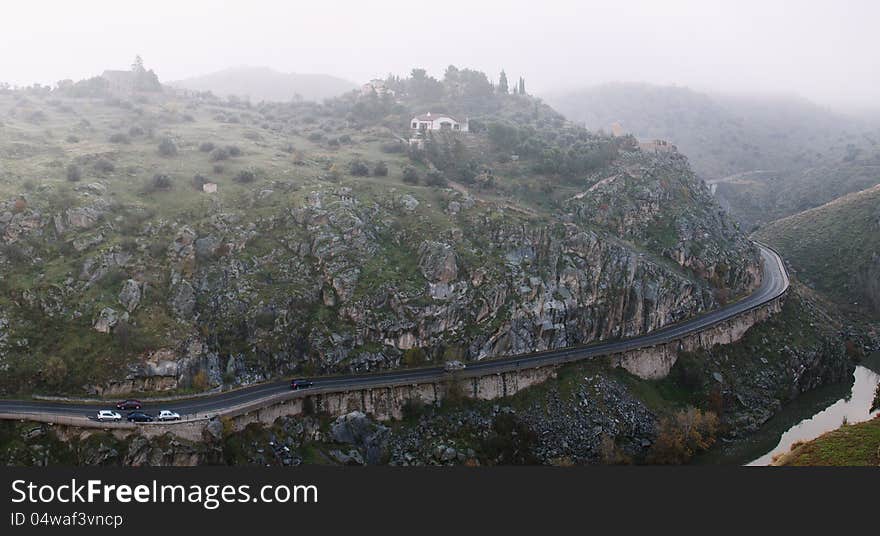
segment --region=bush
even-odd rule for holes
[[[113,133],[109,138],[109,143],[122,144],[130,144],[130,139],[126,134],[122,133]]]
[[[354,176],[369,176],[370,172],[368,165],[364,161],[358,160],[353,160],[349,165],[349,173]]]
[[[427,173],[426,178],[426,185],[434,187],[444,187],[448,185],[448,182],[443,173],[437,170],[432,170]]]
[[[314,133],[309,134],[308,139],[309,141],[316,142],[320,142],[324,137],[323,133],[319,132],[312,132]]]
[[[201,391],[207,389],[209,384],[208,377],[206,371],[202,369],[195,374],[192,379],[192,387],[197,390]]]
[[[225,166],[221,164],[218,163],[213,165],[212,169],[215,174],[222,174],[225,170]]]
[[[66,171],[66,176],[67,180],[73,182],[77,182],[81,180],[82,176],[81,169],[75,164],[69,164]]]
[[[169,190],[173,187],[173,183],[171,177],[166,174],[157,173],[153,177],[150,183],[150,188],[155,191],[162,190]]]
[[[195,190],[201,191],[205,183],[209,182],[204,176],[200,174],[195,174],[192,180],[192,184]]]
[[[69,135],[68,137],[67,135],[66,141],[69,143],[78,143],[80,140],[77,136],[73,135]]]
[[[242,170],[236,175],[235,180],[240,183],[250,183],[254,182],[257,178],[257,174],[254,170],[246,169],[247,170]]]
[[[422,349],[417,347],[413,347],[406,350],[403,355],[403,361],[406,366],[419,366],[425,363],[426,359],[425,353]]]
[[[713,412],[707,412],[691,407],[677,413],[673,416],[663,417],[660,421],[657,435],[648,456],[648,462],[658,464],[682,464],[688,462],[696,453],[708,449],[715,441],[715,436],[718,426],[718,418]]]
[[[234,145],[231,145],[227,146],[227,151],[230,157],[237,157],[241,155],[242,154],[241,150],[238,146]]]
[[[351,144],[352,140],[351,136],[347,134],[342,134],[344,135],[339,136],[338,141],[340,143],[347,144]]]
[[[388,169],[387,164],[383,161],[379,161],[374,167],[373,171],[373,175],[377,177],[384,177],[388,175]]]
[[[420,178],[418,171],[415,167],[411,166],[406,166],[403,170],[402,175],[402,179],[405,183],[410,184],[419,184]]]
[[[222,148],[217,148],[212,151],[209,158],[213,161],[220,161],[225,160],[229,158],[229,153],[226,149]]]
[[[112,162],[105,158],[99,158],[94,164],[93,166],[96,172],[101,173],[107,173],[111,172],[115,170],[115,166]]]
[[[178,154],[178,149],[174,141],[169,137],[164,137],[160,142],[158,146],[159,154],[166,157],[175,156]]]
[[[381,145],[380,150],[385,153],[392,154],[399,153],[403,153],[405,150],[405,145],[401,142],[389,142]]]
[[[210,142],[202,142],[199,146],[199,151],[209,153],[214,150],[215,146],[214,143]]]
[[[130,137],[137,137],[142,136],[146,133],[145,132],[143,128],[137,125],[135,125],[130,128],[128,133]]]
[[[337,138],[332,138],[328,140],[328,146],[332,148],[337,148],[341,145],[340,144]]]
[[[264,308],[257,312],[255,319],[255,323],[258,328],[265,330],[270,330],[274,328],[276,317],[275,313],[272,309]]]

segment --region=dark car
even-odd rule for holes
[[[130,399],[128,400],[124,400],[116,404],[116,408],[120,410],[138,410],[142,408],[142,405],[140,401]]]
[[[291,381],[290,386],[292,390],[297,390],[312,387],[314,382],[308,380],[302,379],[295,379]]]
[[[151,415],[141,412],[132,412],[127,415],[127,420],[130,422],[151,422],[155,419]]]

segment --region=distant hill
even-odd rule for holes
[[[297,94],[306,100],[318,101],[338,96],[355,88],[356,83],[326,74],[282,73],[266,67],[250,67],[246,66],[227,69],[170,83],[170,86],[200,91],[210,91],[219,96],[228,96],[247,97],[253,101],[290,101]]]
[[[799,272],[799,278],[835,298],[849,302],[856,302],[880,314],[880,184],[864,191],[849,194],[824,205],[771,223],[756,233],[757,237],[780,249],[783,255]]]
[[[718,182],[717,193],[720,201],[744,224],[760,224],[826,203],[836,197],[880,183],[880,122],[867,119],[862,120],[838,114],[795,96],[733,96],[708,94],[681,87],[667,87],[636,83],[613,83],[548,97],[547,101],[570,119],[591,128],[609,130],[612,123],[619,122],[625,131],[641,138],[663,138],[671,141],[687,156],[696,172],[709,182]]]

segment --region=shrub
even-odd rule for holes
[[[415,167],[411,166],[406,166],[403,170],[402,175],[402,179],[405,183],[412,184],[419,184],[420,178],[418,171]]]
[[[80,181],[82,176],[81,169],[75,164],[69,164],[66,170],[66,177],[68,181],[75,182]]]
[[[207,373],[202,369],[197,372],[193,377],[192,382],[192,387],[198,390],[206,390],[209,384]]]
[[[107,173],[111,172],[115,170],[115,165],[109,160],[105,158],[99,158],[94,164],[93,166],[96,172],[101,173]]]
[[[274,328],[276,316],[275,312],[271,309],[267,308],[264,308],[257,312],[255,319],[255,323],[258,328],[265,330],[270,330]]]
[[[222,174],[225,170],[225,166],[221,164],[217,163],[213,165],[212,169],[215,174]]]
[[[205,183],[209,182],[204,176],[200,174],[195,174],[192,180],[192,184],[195,190],[201,191]]]
[[[50,356],[47,360],[42,372],[43,379],[49,386],[56,387],[63,384],[68,374],[68,368],[65,361],[61,358],[57,356]]]
[[[174,141],[169,137],[164,137],[160,142],[158,146],[159,154],[167,157],[176,156],[178,152],[178,149]]]
[[[377,177],[384,177],[388,175],[388,169],[387,164],[383,161],[379,161],[374,167],[373,171],[373,175]]]
[[[68,137],[67,135],[66,141],[69,143],[78,143],[80,140],[77,136],[73,135],[69,135]]]
[[[344,135],[339,136],[338,141],[340,143],[347,144],[351,144],[352,140],[351,136],[347,134],[342,134]]]
[[[145,134],[145,130],[140,126],[136,125],[130,128],[128,133],[130,137],[135,137],[142,136]]]
[[[242,154],[241,150],[238,146],[234,145],[231,145],[227,146],[227,151],[230,157],[237,157],[241,155]]]
[[[406,366],[417,366],[421,365],[425,363],[426,359],[425,353],[423,349],[417,347],[413,347],[406,350],[403,355],[403,361]]]
[[[448,182],[443,173],[437,170],[432,170],[427,173],[426,178],[426,184],[433,187],[444,187],[448,185]]]
[[[349,173],[354,176],[369,176],[370,172],[368,165],[364,161],[360,160],[353,160],[349,165]]]
[[[381,145],[380,150],[385,153],[391,154],[398,153],[402,153],[405,151],[405,147],[403,143],[399,142],[389,142]]]
[[[210,142],[202,142],[199,146],[199,151],[209,153],[214,150],[215,146],[214,143]]]
[[[320,142],[324,137],[323,133],[319,132],[314,132],[310,134],[309,133],[308,139],[309,141],[316,142]]]
[[[130,144],[130,139],[126,134],[122,133],[113,133],[109,138],[109,143],[122,144]]]
[[[210,157],[212,161],[220,161],[225,160],[229,158],[229,153],[226,149],[222,148],[217,148],[212,151]]]
[[[150,184],[150,188],[155,191],[162,190],[169,190],[173,187],[173,183],[171,178],[168,174],[156,173],[152,178]]]
[[[688,462],[696,453],[708,449],[715,441],[715,436],[718,425],[718,419],[715,413],[702,411],[692,407],[682,410],[671,416],[663,417],[660,421],[657,435],[648,456],[648,462],[658,464],[682,464]]]
[[[251,183],[255,181],[257,177],[257,173],[251,169],[245,169],[247,170],[242,170],[236,175],[235,180],[240,183]]]
[[[339,168],[336,164],[333,164],[328,168],[327,179],[333,182],[339,182],[341,175]]]
[[[337,148],[341,145],[340,144],[337,138],[332,138],[328,140],[328,146],[332,148]]]
[[[424,402],[419,398],[409,398],[404,403],[401,409],[402,415],[404,419],[416,419],[424,413],[425,406]]]

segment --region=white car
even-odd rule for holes
[[[118,413],[114,411],[110,410],[100,410],[97,414],[97,419],[100,421],[122,421],[122,416]]]
[[[157,418],[158,421],[165,421],[180,420],[181,418],[178,413],[167,410],[161,410],[158,415]]]

